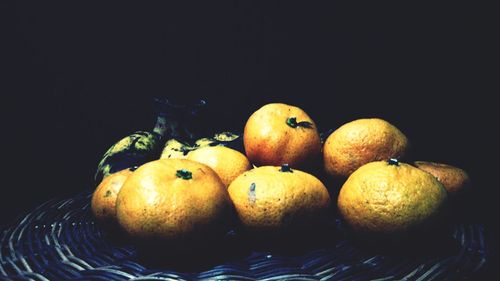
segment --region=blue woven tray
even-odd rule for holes
[[[167,266],[151,265],[142,261],[139,257],[137,249],[130,243],[114,243],[114,236],[94,222],[90,209],[91,191],[86,191],[71,198],[50,201],[40,206],[2,232],[0,242],[0,279],[13,280],[203,280],[395,280],[460,280],[467,277],[474,280],[474,273],[483,267],[486,261],[486,249],[483,237],[483,229],[481,225],[464,223],[456,225],[449,235],[457,246],[455,250],[428,256],[393,256],[389,254],[374,253],[356,245],[339,231],[339,236],[323,247],[313,248],[297,254],[286,254],[269,250],[259,250],[253,249],[236,256],[230,256],[204,268],[182,270]],[[337,221],[331,224],[338,228],[342,225]]]

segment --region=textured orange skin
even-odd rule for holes
[[[400,163],[396,166],[390,165],[385,161],[376,161],[362,166],[349,177],[340,190],[337,203],[339,211],[351,228],[357,231],[368,233],[399,233],[416,229],[427,222],[440,212],[447,198],[447,192],[441,183],[432,175],[408,164]]]
[[[358,168],[367,163],[374,161],[387,160],[390,158],[398,158],[403,157],[409,146],[408,140],[404,134],[398,129],[386,121],[376,118],[369,119],[359,119],[345,124],[333,132],[326,140],[323,149],[323,155],[325,171],[332,177],[346,178]]]
[[[238,176],[244,172],[250,170],[252,167],[247,157],[238,151],[222,146],[207,146],[194,150],[187,155],[187,159],[205,164],[211,168],[218,174],[225,186],[227,186]]]
[[[437,178],[443,185],[451,196],[455,195],[469,188],[470,184],[470,179],[467,173],[463,170],[457,167],[445,164],[431,162],[421,161],[415,161],[414,164],[416,167],[421,169],[431,174]]]
[[[242,225],[248,230],[262,234],[278,233],[284,230],[294,229],[316,223],[322,223],[330,208],[331,203],[328,191],[321,181],[312,175],[298,170],[293,170],[293,173],[287,172],[280,172],[280,167],[274,166],[263,166],[246,172],[235,179],[228,188],[230,196]],[[255,188],[251,191],[253,183]]]
[[[185,159],[161,159],[144,164],[140,167],[127,179],[118,195],[116,207],[118,221],[120,225],[130,236],[140,238],[155,238],[170,242],[188,240],[197,235],[210,234],[214,231],[218,231],[224,226],[227,213],[231,205],[226,188],[216,173],[206,165]],[[186,169],[192,173],[192,179],[186,180],[176,176],[176,171]]]
[[[116,221],[116,209],[115,207],[117,195],[122,187],[125,181],[133,172],[129,169],[125,169],[112,174],[111,174],[103,179],[94,192],[91,201],[91,208],[92,212],[96,219],[103,221]]]
[[[251,163],[257,166],[268,165],[279,166],[283,164],[288,164],[293,168],[306,168],[319,158],[321,151],[321,140],[316,126],[313,120],[301,108],[280,103],[272,103],[262,107],[250,116],[244,128],[244,136],[243,140],[246,154]],[[292,128],[286,124],[286,120],[291,117],[296,117],[297,122],[307,121],[313,124],[311,128],[298,127]]]

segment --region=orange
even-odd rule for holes
[[[409,146],[407,137],[398,129],[387,121],[375,117],[370,119],[359,119],[345,124],[331,133],[325,142],[323,149],[324,169],[330,176],[342,178],[346,178],[359,167],[367,163],[374,161],[385,160],[391,158],[400,158],[404,155]]]
[[[245,155],[233,149],[222,146],[205,146],[207,147],[202,147],[190,152],[187,156],[187,159],[202,163],[210,167],[218,174],[225,186],[227,186],[238,176],[244,172],[251,169],[252,167]]]
[[[216,173],[209,167],[200,163],[183,159],[160,159],[142,165],[127,179],[118,195],[116,204],[117,216],[119,224],[130,236],[145,240],[151,238],[165,242],[170,242],[174,245],[181,245],[185,246],[197,239],[215,234],[223,231],[231,206],[226,188]]]
[[[103,179],[94,192],[91,201],[91,209],[93,214],[97,220],[102,221],[116,221],[116,210],[115,206],[117,195],[126,179],[132,174],[133,169],[125,169],[112,174],[111,174]]]
[[[431,222],[441,211],[447,198],[447,192],[441,183],[432,175],[408,164],[400,163],[394,159],[387,161],[379,161],[368,163],[352,173],[342,187],[338,197],[338,208],[342,216],[351,228],[362,233],[400,233],[414,230]]]
[[[452,196],[456,195],[464,191],[470,187],[470,179],[468,175],[464,170],[454,166],[439,163],[422,161],[415,161],[413,164],[417,167],[433,175],[441,182],[448,192],[449,195]]]
[[[229,186],[228,191],[240,221],[246,230],[252,233],[268,235],[269,234],[284,233],[290,230],[296,230],[316,226],[322,223],[327,216],[330,206],[330,199],[328,191],[321,181],[312,175],[298,170],[292,169],[285,165],[281,166],[264,166],[250,170],[237,177]]]
[[[246,123],[244,130],[244,146],[246,154],[250,162],[258,166],[265,165],[269,165],[278,166],[284,164],[288,164],[293,168],[306,168],[318,160],[321,152],[321,140],[316,126],[313,120],[301,109],[297,107],[281,103],[272,103],[263,106],[252,114]]]

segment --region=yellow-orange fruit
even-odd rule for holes
[[[347,177],[358,168],[367,163],[374,161],[386,160],[390,158],[399,158],[404,155],[409,145],[408,140],[404,134],[398,129],[387,121],[376,118],[369,119],[359,119],[345,124],[333,132],[326,140],[323,149],[324,170],[330,175],[334,177]]]
[[[244,130],[244,146],[246,154],[250,162],[258,166],[267,165],[278,166],[284,164],[288,164],[293,168],[300,168],[305,169],[318,160],[321,152],[321,140],[316,126],[313,120],[301,108],[281,103],[272,103],[263,106],[252,114],[246,123]]]
[[[328,191],[321,181],[312,175],[295,169],[290,169],[286,166],[263,166],[246,172],[239,176],[230,184],[228,191],[242,225],[250,232],[267,235],[268,234],[285,233],[289,230],[294,230],[306,227],[313,227],[324,222],[330,208],[330,199]]]
[[[244,172],[251,169],[252,166],[246,156],[236,150],[222,146],[205,146],[192,151],[187,155],[187,159],[202,163],[210,167],[218,174],[225,186],[227,186],[238,176]]]
[[[364,165],[351,174],[340,190],[338,198],[338,208],[342,216],[351,228],[362,233],[401,233],[417,229],[421,226],[426,224],[439,214],[447,198],[447,192],[441,183],[432,175],[413,166],[403,163],[399,163],[395,160],[372,162]]]
[[[443,185],[451,196],[455,195],[464,191],[470,187],[470,179],[468,175],[464,170],[454,166],[439,163],[423,161],[415,161],[414,164],[417,167],[435,176]]]
[[[140,167],[127,179],[118,195],[116,206],[118,222],[123,229],[132,237],[145,238],[157,238],[175,244],[193,242],[195,237],[199,238],[220,231],[226,225],[231,205],[226,188],[216,173],[209,167],[200,163],[183,159],[161,159],[144,164]]]
[[[94,216],[97,220],[106,222],[109,221],[116,222],[116,210],[115,205],[117,196],[124,183],[128,177],[132,174],[132,170],[128,169],[125,169],[112,174],[111,174],[103,179],[94,192],[91,201],[91,209]]]

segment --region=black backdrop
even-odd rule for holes
[[[473,179],[478,196],[471,198],[470,210],[479,211],[483,218],[496,206],[492,191],[497,187],[486,179],[495,169],[490,160],[494,158],[495,104],[487,98],[495,92],[492,88],[491,56],[498,33],[493,32],[494,23],[488,15],[492,8],[470,3],[440,4],[362,4],[345,6],[339,3],[293,2],[185,2],[118,4],[103,3],[91,4],[66,1],[58,3],[16,1],[1,4],[6,14],[1,20],[7,32],[3,34],[2,86],[6,86],[2,103],[3,154],[1,209],[3,224],[47,199],[71,195],[88,187],[97,162],[104,151],[115,141],[133,131],[152,128],[151,97],[158,96],[185,99],[203,98],[208,102],[211,122],[219,128],[240,131],[250,113],[267,102],[278,101],[301,106],[314,118],[322,129],[333,128],[356,118],[379,116],[397,125],[411,140],[416,158],[454,164],[467,170]]]

